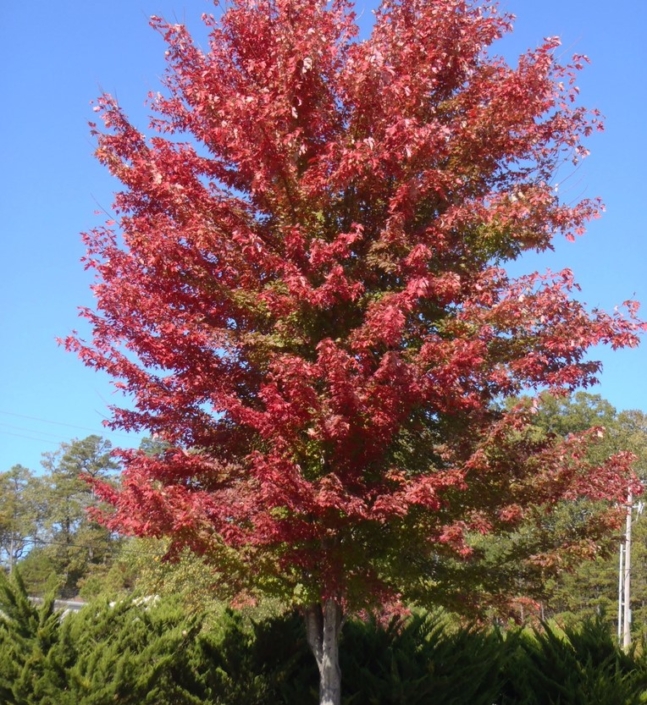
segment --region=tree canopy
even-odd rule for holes
[[[100,572],[106,572],[119,541],[105,528],[92,519],[87,511],[99,508],[100,503],[88,481],[99,479],[112,482],[119,465],[110,455],[111,443],[95,434],[82,439],[60,444],[58,451],[43,453],[43,471],[37,474],[19,465],[0,475],[0,564],[5,564],[10,573],[18,562],[26,583],[32,594],[43,594],[55,589],[61,597],[73,597],[78,595],[90,573],[94,573],[95,583]]]
[[[217,565],[229,593],[270,592],[306,604],[318,659],[328,623],[339,625],[341,610],[359,608],[395,597],[473,606],[508,592],[493,570],[483,570],[476,537],[487,534],[528,536],[515,553],[540,576],[558,565],[560,556],[585,554],[610,521],[604,513],[592,517],[579,543],[564,545],[532,531],[562,498],[620,499],[634,481],[623,453],[598,466],[586,458],[587,433],[539,438],[529,430],[533,408],[500,404],[510,396],[547,389],[558,396],[594,382],[600,366],[586,354],[598,342],[617,347],[637,345],[636,303],[627,302],[628,315],[590,310],[573,295],[577,288],[570,270],[509,277],[504,265],[528,251],[546,250],[557,235],[573,239],[599,211],[599,201],[562,202],[552,182],[558,167],[586,156],[582,139],[601,126],[599,114],[578,105],[576,77],[587,57],[559,64],[557,38],[549,38],[510,67],[493,49],[513,23],[494,3],[459,0],[386,0],[378,9],[370,38],[359,42],[352,5],[342,0],[233,0],[219,16],[204,17],[211,33],[207,50],[197,47],[184,26],[151,19],[168,44],[165,90],[153,96],[150,139],[131,124],[114,97],[102,95],[95,108],[105,127],[93,126],[99,159],[124,186],[115,199],[116,218],[86,234],[86,265],[96,272],[96,308],[83,311],[92,328],[92,340],[69,337],[65,343],[89,366],[107,371],[134,401],[134,408],[114,408],[113,426],[151,432],[166,445],[162,454],[122,453],[126,469],[120,489],[98,483],[96,490],[115,507],[108,525],[134,534],[171,537],[171,552],[188,546]]]

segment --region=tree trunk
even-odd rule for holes
[[[317,662],[320,677],[319,696],[319,705],[341,705],[341,670],[339,664],[339,640],[342,623],[342,608],[335,600],[329,599],[322,604],[309,605],[305,611],[306,630],[308,642]]]
[[[14,542],[15,536],[12,531],[9,552],[9,574],[13,574],[15,563],[15,544]]]

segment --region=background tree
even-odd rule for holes
[[[86,364],[107,371],[134,400],[134,409],[114,409],[113,426],[152,432],[169,447],[161,456],[127,451],[122,488],[98,484],[98,493],[116,507],[108,525],[133,534],[171,537],[171,556],[187,546],[217,565],[228,593],[270,592],[303,605],[309,641],[321,672],[320,702],[340,702],[337,647],[343,612],[398,598],[471,608],[502,599],[511,588],[508,574],[479,545],[479,534],[520,535],[514,559],[535,580],[591,552],[614,519],[608,506],[585,518],[575,539],[544,530],[546,517],[561,498],[620,499],[632,482],[628,458],[620,454],[600,467],[585,456],[590,434],[539,438],[523,405],[504,410],[494,402],[544,387],[560,394],[593,383],[600,365],[585,356],[591,346],[602,342],[617,347],[637,344],[636,304],[629,302],[629,318],[588,309],[572,297],[571,271],[510,278],[500,266],[529,250],[545,250],[558,233],[572,239],[598,211],[598,202],[563,203],[550,183],[558,167],[587,153],[580,140],[600,125],[596,114],[577,105],[576,75],[585,58],[559,65],[554,37],[521,56],[515,69],[489,50],[512,26],[492,3],[455,0],[387,0],[379,7],[370,39],[359,42],[351,6],[342,0],[263,0],[253,3],[233,1],[218,19],[206,17],[211,34],[207,53],[197,49],[184,26],[151,20],[168,42],[166,92],[152,98],[154,138],[148,140],[128,120],[114,99],[104,94],[96,106],[106,131],[95,128],[98,157],[125,186],[114,201],[118,220],[87,234],[87,266],[96,270],[96,310],[84,310],[94,333],[90,343],[71,336],[66,343]]]
[[[38,528],[39,509],[38,494],[38,481],[28,469],[20,465],[16,465],[8,471],[0,474],[0,563],[11,571],[16,563],[34,543]]]
[[[599,464],[616,452],[627,451],[634,454],[633,468],[643,482],[647,480],[647,418],[643,412],[636,410],[617,412],[611,404],[597,395],[580,392],[573,397],[559,399],[543,394],[534,420],[542,431],[562,437],[596,426],[599,430],[597,439],[587,450],[587,456]],[[601,555],[594,561],[580,565],[572,572],[564,572],[551,583],[546,605],[546,616],[557,614],[568,615],[577,620],[605,613],[608,620],[615,620],[617,613],[618,587],[618,552],[624,529],[624,525],[600,540]],[[632,550],[632,610],[635,616],[634,627],[640,629],[646,615],[647,595],[647,574],[645,563],[647,559],[647,529],[639,514],[635,511]],[[578,520],[578,515],[587,510],[586,502],[566,505],[560,513],[566,531],[572,531]]]
[[[39,479],[40,525],[38,541],[21,565],[25,582],[31,591],[37,595],[57,587],[61,597],[75,597],[91,572],[100,573],[107,570],[118,543],[110,531],[96,522],[88,512],[92,508],[98,509],[100,503],[89,481],[108,481],[117,471],[118,463],[111,457],[111,443],[96,435],[62,444],[57,451],[43,454],[44,473]]]

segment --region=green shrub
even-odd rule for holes
[[[101,705],[116,702],[125,705],[198,705],[202,703],[202,690],[193,667],[194,653],[201,625],[198,619],[185,617],[177,605],[171,602],[146,604],[130,600],[111,605],[107,603],[92,605],[63,621],[59,646],[63,654],[74,654],[74,663],[67,657],[67,672],[70,704]]]
[[[0,702],[4,705],[49,705],[51,693],[59,692],[65,684],[64,674],[53,655],[59,638],[60,625],[55,611],[53,598],[47,599],[39,606],[31,604],[24,585],[17,571],[9,579],[0,570]]]
[[[445,618],[439,614],[417,614],[405,620],[394,619],[387,627],[373,619],[366,622],[349,622],[344,629],[341,646],[344,701],[345,705],[457,705],[461,703],[472,705],[492,705],[500,688],[499,677],[502,654],[500,639],[494,634],[473,628],[449,629]]]
[[[253,621],[227,609],[214,628],[205,629],[204,615],[188,615],[180,602],[174,599],[128,600],[117,603],[96,602],[62,620],[50,598],[38,606],[30,602],[19,574],[8,579],[0,573],[0,704],[5,705],[280,705],[317,705],[317,668],[307,645],[302,617],[294,612]],[[618,648],[606,625],[600,620],[584,622],[577,628],[498,631],[456,626],[437,612],[393,620],[386,626],[374,619],[349,621],[343,629],[340,647],[344,705],[589,705],[636,705],[647,702],[647,649],[637,649],[627,654]]]
[[[559,630],[547,624],[540,630],[524,631],[516,646],[516,652],[508,663],[507,682],[502,694],[501,705],[637,705],[645,701],[643,694],[647,688],[647,665],[644,655],[639,656],[635,650],[626,654],[618,647],[607,625],[600,618],[581,622],[577,628],[569,627]]]
[[[63,619],[54,609],[54,601],[50,598],[38,607],[30,603],[19,575],[15,574],[10,580],[0,577],[0,607],[3,617],[0,621],[0,702],[4,705],[134,705],[149,703],[159,705],[203,705],[201,685],[192,666],[200,629],[200,620],[185,618],[175,604],[139,604],[132,600],[113,605],[106,603],[92,605]]]
[[[296,612],[270,617],[258,622],[244,620],[240,614],[227,610],[217,630],[204,635],[201,641],[203,670],[201,674],[212,702],[218,705],[284,705],[317,703],[318,675],[316,665],[307,645],[302,618]]]

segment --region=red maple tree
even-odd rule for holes
[[[207,52],[196,47],[184,26],[151,19],[168,44],[165,92],[152,97],[154,136],[147,140],[108,94],[99,99],[98,159],[124,184],[116,199],[117,221],[86,234],[86,265],[96,271],[96,310],[83,310],[94,332],[90,342],[72,336],[65,342],[89,366],[107,371],[134,401],[134,409],[114,408],[113,426],[152,433],[168,445],[160,457],[126,451],[122,488],[98,488],[115,509],[109,524],[123,532],[172,538],[172,550],[186,546],[211,558],[229,594],[275,593],[301,604],[321,676],[320,703],[340,702],[337,644],[343,613],[394,598],[467,606],[496,599],[515,588],[479,544],[482,535],[516,535],[515,568],[539,576],[570,557],[592,552],[611,520],[606,514],[593,514],[577,539],[546,530],[545,518],[561,499],[621,499],[632,481],[627,456],[594,468],[584,459],[588,435],[539,440],[530,432],[531,408],[500,403],[523,392],[546,389],[562,394],[594,382],[600,365],[585,356],[592,345],[636,346],[640,323],[630,302],[627,316],[589,310],[575,298],[570,271],[510,278],[503,266],[526,251],[544,251],[558,234],[572,239],[599,210],[599,202],[562,203],[550,182],[559,166],[586,154],[580,140],[600,126],[598,114],[577,105],[575,78],[586,57],[560,66],[553,37],[509,66],[489,48],[512,27],[492,2],[456,0],[384,0],[369,39],[359,42],[351,4],[340,0],[232,0],[219,18],[204,17],[211,33]]]

